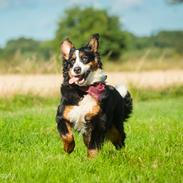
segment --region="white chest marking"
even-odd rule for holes
[[[81,100],[83,101],[80,101],[78,106],[74,106],[72,110],[68,113],[68,115],[70,122],[74,123],[74,128],[81,132],[82,134],[85,133],[85,122],[86,124],[85,118],[86,114],[87,114],[92,111],[92,110],[97,104],[96,100],[92,97],[89,95],[85,95],[83,99]]]

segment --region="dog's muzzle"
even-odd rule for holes
[[[87,78],[90,73],[90,70],[88,70],[88,71],[81,75],[79,74],[75,76],[72,76],[69,80],[69,84],[74,84],[81,85],[85,82]]]

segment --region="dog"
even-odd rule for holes
[[[132,98],[128,90],[123,86],[116,88],[110,85],[106,84],[106,75],[103,71],[99,51],[99,34],[93,34],[86,46],[76,49],[73,44],[69,39],[65,39],[61,44],[60,49],[63,59],[63,82],[61,86],[61,101],[57,111],[56,117],[57,127],[59,133],[64,144],[64,152],[70,153],[74,150],[75,144],[72,127],[82,134],[84,143],[87,148],[87,153],[88,157],[94,157],[101,148],[106,139],[110,140],[117,150],[125,145],[124,141],[126,137],[124,129],[124,123],[129,117],[132,111]]]

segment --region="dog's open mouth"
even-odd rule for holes
[[[90,72],[89,71],[81,75],[73,76],[69,79],[69,84],[75,84],[73,83],[77,84],[82,85],[85,81]]]

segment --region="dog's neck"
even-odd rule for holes
[[[87,79],[86,85],[88,86],[92,85],[96,83],[104,83],[107,78],[107,76],[102,69],[97,69],[97,70],[90,73]]]
[[[82,87],[82,86],[80,87],[82,91],[83,91],[90,95],[98,101],[100,101],[102,93],[105,91],[105,85],[106,87],[105,80],[107,79],[107,75],[104,73],[102,69],[97,69],[97,70],[91,73],[88,77],[87,81],[87,85]]]

